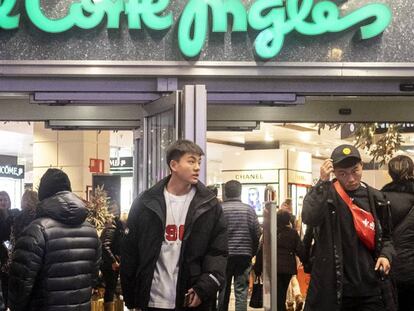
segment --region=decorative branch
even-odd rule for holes
[[[87,202],[86,207],[88,208],[88,212],[87,221],[96,227],[99,234],[104,228],[106,224],[110,223],[113,220],[114,216],[109,213],[108,209],[110,205],[110,197],[107,196],[107,191],[103,190],[103,186],[97,186],[94,193],[91,197],[89,202]]]
[[[371,161],[377,163],[381,166],[387,163],[401,147],[401,146],[404,141],[401,134],[402,124],[398,123],[389,124],[385,133],[383,134],[375,134],[378,128],[378,123],[365,123],[356,125],[355,136],[355,140],[354,145],[358,148],[366,150],[372,158]],[[317,123],[318,133],[320,135],[322,130],[328,129],[329,130],[339,130],[343,124],[333,123]]]

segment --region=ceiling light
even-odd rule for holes
[[[274,139],[273,135],[272,135],[268,133],[266,133],[265,136],[265,141],[270,142],[274,141]]]

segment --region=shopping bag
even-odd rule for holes
[[[104,302],[102,298],[99,298],[99,296],[92,296],[91,303],[91,311],[103,311],[104,309]]]
[[[253,283],[253,288],[250,300],[249,306],[252,308],[263,308],[263,285],[260,277],[256,277],[256,280],[254,284]]]
[[[123,297],[117,297],[115,301],[115,311],[124,311],[124,302],[122,298]]]

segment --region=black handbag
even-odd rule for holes
[[[249,305],[252,308],[263,308],[263,285],[260,277],[256,277],[255,284],[254,282],[253,287]]]

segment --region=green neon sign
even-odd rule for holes
[[[338,33],[360,24],[359,30],[361,40],[369,39],[379,35],[388,27],[392,19],[392,12],[387,5],[380,3],[368,4],[342,17],[338,7],[333,1],[322,1],[315,4],[313,0],[256,0],[248,12],[240,0],[189,0],[182,13],[178,23],[178,42],[180,50],[186,57],[193,57],[199,55],[202,50],[210,30],[209,21],[211,20],[211,32],[215,33],[236,32],[247,32],[249,26],[258,31],[254,45],[256,54],[263,59],[270,59],[276,57],[282,49],[286,36],[294,31],[305,36],[316,36],[328,33]],[[124,14],[127,20],[129,29],[142,29],[144,26],[154,31],[167,30],[173,26],[174,20],[172,12],[167,12],[170,0],[79,0],[72,3],[65,17],[57,19],[48,18],[42,7],[41,0],[25,0],[25,8],[27,15],[34,26],[47,33],[61,33],[76,27],[83,29],[93,29],[102,23],[106,17],[106,28],[111,29],[120,29],[120,15]],[[0,0],[0,28],[7,30],[19,28],[20,14],[12,15],[17,0]],[[233,21],[230,30],[228,23],[230,15]],[[209,10],[213,18],[209,19]]]

